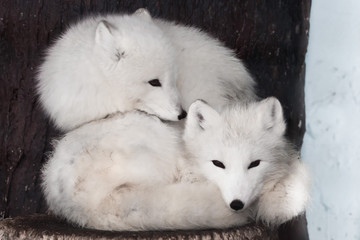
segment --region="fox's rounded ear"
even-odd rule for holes
[[[96,28],[95,37],[95,42],[101,45],[105,43],[111,41],[109,40],[113,41],[113,39],[111,27],[110,23],[104,20],[103,20],[99,22]]]
[[[281,104],[277,98],[273,97],[268,97],[260,102],[258,111],[259,111],[264,128],[268,131],[271,131],[278,134],[278,135],[282,135],[285,133],[286,125],[284,120],[283,111]]]
[[[147,9],[143,8],[141,8],[137,9],[134,13],[134,15],[135,15],[142,18],[144,20],[148,21],[152,21],[152,19],[151,15]]]
[[[117,45],[116,42],[114,35],[114,31],[116,31],[116,27],[114,26],[110,23],[105,20],[101,20],[98,24],[96,28],[95,35],[95,42],[98,47],[98,54],[105,57],[113,60],[114,61],[119,61],[122,56],[124,55],[124,51],[121,51]],[[119,35],[118,31],[116,35]]]
[[[201,100],[197,100],[193,103],[192,103],[189,109],[185,127],[185,134],[191,134],[191,135],[199,133],[207,130],[213,127],[217,126],[217,125],[220,120],[220,116],[218,112],[208,105],[205,101]]]
[[[104,20],[103,20],[99,22],[96,28],[95,35],[95,43],[103,48],[105,51],[109,52],[113,52],[116,47],[115,44],[115,40],[112,31],[116,30],[115,29],[110,23]]]

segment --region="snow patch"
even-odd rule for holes
[[[311,239],[339,239],[346,240],[360,239],[360,119],[360,0],[314,0],[312,4],[310,23],[310,35],[308,52],[306,60],[307,66],[305,93],[306,112],[307,118],[302,155],[303,160],[308,164],[312,172],[313,183],[312,196],[312,203],[307,213],[309,234]]]

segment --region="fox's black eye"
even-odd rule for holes
[[[212,163],[216,166],[220,168],[221,168],[225,169],[225,165],[220,161],[216,160],[212,160]]]
[[[261,161],[262,160],[256,160],[252,162],[251,162],[249,166],[248,165],[248,169],[253,168],[259,166],[259,165]]]
[[[161,87],[162,86],[159,80],[160,79],[154,79],[147,82],[152,86],[157,87]]]

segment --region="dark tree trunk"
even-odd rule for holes
[[[40,189],[40,170],[47,153],[51,148],[50,141],[59,134],[51,125],[38,106],[37,98],[34,94],[34,78],[44,50],[68,25],[83,16],[95,13],[122,12],[132,12],[141,7],[147,8],[154,17],[160,17],[199,27],[207,31],[224,42],[229,47],[235,49],[238,57],[242,58],[259,84],[258,91],[261,97],[276,96],[283,104],[288,125],[288,138],[300,149],[305,128],[304,95],[304,77],[305,65],[304,61],[308,39],[310,0],[270,0],[266,1],[254,0],[141,0],[109,0],[105,1],[85,0],[45,0],[29,1],[0,0],[0,148],[0,217],[4,218],[38,212],[44,212],[45,208]],[[307,239],[306,218],[302,217],[281,227],[280,236],[284,239],[295,239],[294,234],[301,239]]]

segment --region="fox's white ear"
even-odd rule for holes
[[[142,18],[144,20],[148,21],[152,21],[152,19],[151,15],[147,9],[143,8],[141,8],[137,9],[134,13],[134,15],[135,15]]]
[[[260,102],[258,108],[264,128],[268,131],[271,131],[279,135],[283,135],[285,133],[286,125],[284,121],[283,112],[281,104],[280,104],[279,100],[274,97],[268,97]]]
[[[95,43],[101,46],[105,49],[108,50],[115,49],[115,42],[114,37],[112,34],[112,27],[110,23],[104,20],[103,20],[98,23],[95,34]]]
[[[205,102],[201,100],[198,100],[193,103],[190,106],[186,122],[185,129],[185,135],[192,136],[207,130],[218,125],[218,123],[220,120],[220,116],[218,112],[217,112],[212,108]]]
[[[116,28],[108,22],[104,20],[98,23],[95,34],[95,41],[99,51],[98,52],[100,55],[112,60],[113,61],[119,61],[124,55],[125,51],[121,50],[119,46],[117,46],[115,38],[113,33],[116,31]],[[119,35],[118,31],[116,35]]]

